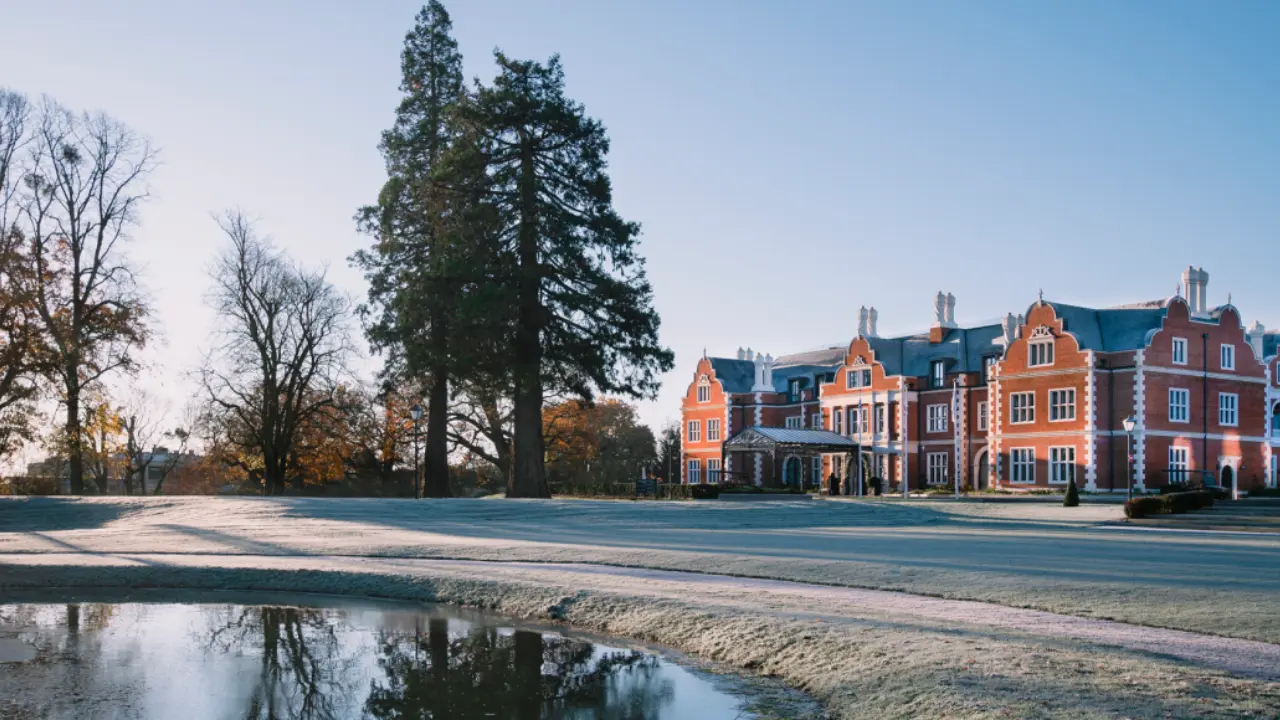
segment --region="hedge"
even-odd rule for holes
[[[1208,490],[1196,490],[1198,491],[1181,492],[1155,496],[1138,497],[1125,502],[1124,511],[1127,518],[1136,519],[1163,514],[1179,514],[1212,506],[1214,502],[1214,493]]]

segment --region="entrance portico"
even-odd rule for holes
[[[814,477],[821,478],[812,468],[821,466],[823,455],[836,453],[851,457],[861,447],[851,438],[826,430],[767,427],[756,426],[744,429],[722,444],[722,458],[727,459],[731,452],[755,458],[750,462],[733,462],[735,468],[762,468],[766,456],[772,485],[805,487],[805,478],[810,478],[810,486]],[[733,474],[729,479],[750,484],[765,485],[764,473],[757,473],[751,478],[747,472]]]

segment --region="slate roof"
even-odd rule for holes
[[[1064,324],[1064,329],[1078,340],[1081,349],[1108,352],[1135,350],[1144,348],[1153,332],[1160,329],[1166,311],[1164,302],[1153,302],[1113,308],[1095,309],[1048,301]]]
[[[1003,354],[1002,331],[1001,325],[985,325],[972,328],[949,328],[940,343],[931,343],[927,333],[894,338],[867,338],[878,362],[883,363],[887,375],[902,375],[918,377],[928,376],[933,362],[937,360],[947,361],[947,373],[968,372],[981,372],[984,357]]]
[[[717,380],[721,382],[725,392],[734,393],[749,392],[754,383],[754,363],[746,361],[729,358],[710,357],[710,361]]]
[[[1280,331],[1266,331],[1263,336],[1263,357],[1268,358],[1273,356],[1280,352]]]
[[[776,357],[772,376],[774,392],[785,392],[790,380],[798,377],[810,380],[816,375],[831,372],[841,364],[845,355],[845,348],[833,347]],[[723,385],[725,391],[732,393],[750,393],[754,383],[754,362],[729,358],[710,357],[710,362],[717,378]],[[811,383],[805,383],[805,387],[811,387]]]
[[[754,426],[745,429],[726,442],[726,447],[748,444],[754,446],[771,444],[780,445],[803,445],[825,447],[837,446],[854,448],[858,445],[852,438],[827,430],[786,428],[759,426]]]

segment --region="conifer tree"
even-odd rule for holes
[[[401,58],[403,98],[397,110],[394,126],[385,132],[380,145],[389,175],[375,205],[362,208],[356,217],[361,229],[376,238],[373,248],[356,253],[352,261],[364,271],[370,286],[368,303],[362,309],[371,346],[387,353],[390,374],[404,374],[421,381],[428,391],[423,494],[434,497],[449,496],[447,432],[451,359],[450,338],[457,333],[450,323],[458,290],[451,278],[447,203],[434,189],[432,179],[454,136],[449,112],[464,90],[461,61],[448,13],[437,0],[432,0],[417,14],[415,27],[407,34]]]
[[[499,74],[491,87],[478,87],[474,98],[465,102],[461,114],[481,137],[488,164],[488,196],[501,222],[494,238],[512,273],[500,279],[512,289],[511,373],[514,390],[514,467],[507,490],[510,497],[549,497],[545,475],[542,408],[545,386],[589,401],[598,392],[644,397],[657,392],[656,375],[672,367],[672,353],[658,343],[659,319],[652,305],[652,293],[638,249],[639,225],[622,219],[612,207],[611,183],[605,169],[609,143],[604,127],[564,94],[564,75],[558,56],[545,63],[511,60],[498,51]]]

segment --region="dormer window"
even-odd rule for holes
[[[710,401],[710,395],[711,395],[709,378],[705,375],[702,375],[699,380],[697,390],[697,403],[706,403]]]
[[[984,384],[989,384],[993,371],[994,367],[999,360],[999,356],[991,355],[985,357],[983,360],[982,371],[982,379]]]
[[[932,388],[940,388],[944,386],[945,380],[945,361],[941,360],[936,360],[931,363],[930,376],[930,384]]]
[[[1049,366],[1054,364],[1054,336],[1048,327],[1042,325],[1033,332],[1028,344],[1029,353],[1028,358],[1028,367],[1034,367]]]
[[[859,387],[860,374],[858,370],[851,369],[846,371],[846,389],[854,389]]]
[[[801,381],[798,379],[792,379],[789,384],[789,402],[795,403],[801,401]]]

